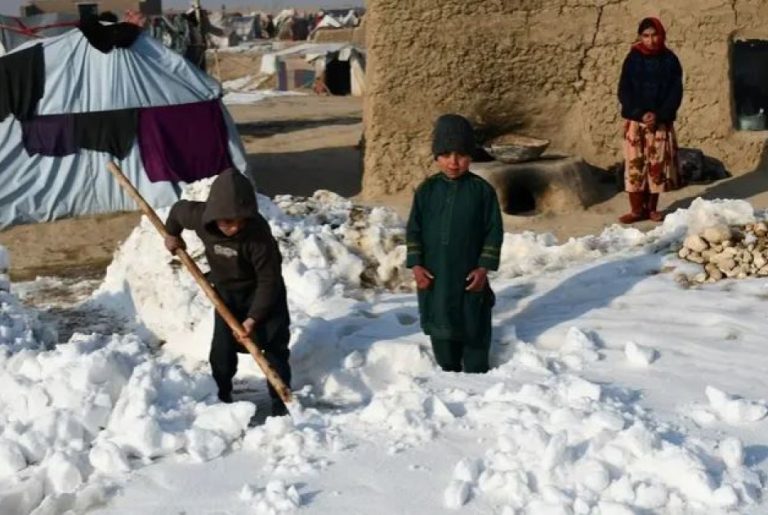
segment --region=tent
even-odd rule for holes
[[[217,82],[186,60],[143,32],[126,48],[115,48],[106,54],[94,47],[80,30],[76,29],[55,37],[42,39],[24,44],[0,60],[11,58],[13,54],[41,44],[44,57],[44,91],[36,106],[34,116],[98,114],[129,109],[145,112],[152,108],[198,104],[206,101],[217,117],[222,151],[232,164],[243,173],[247,172],[245,154],[235,125],[221,101],[222,89]],[[28,153],[20,120],[12,114],[0,122],[0,200],[0,228],[18,223],[53,220],[61,217],[136,209],[133,200],[124,193],[104,166],[109,160],[115,160],[129,179],[154,207],[168,206],[178,199],[181,187],[175,182],[152,182],[147,174],[139,145],[143,136],[137,128],[136,139],[124,159],[116,159],[111,154],[82,148],[75,153],[58,157]],[[206,128],[209,120],[198,120],[194,127]]]
[[[304,43],[282,50],[262,55],[260,74],[267,76],[278,75],[278,90],[290,90],[311,86],[317,78],[321,79],[329,93],[336,95],[347,95],[362,96],[365,91],[365,51],[355,46],[345,43]]]

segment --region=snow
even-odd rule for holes
[[[241,357],[233,405],[218,404],[206,363],[212,318],[209,305],[145,219],[119,249],[101,287],[79,309],[111,310],[129,330],[124,335],[76,334],[58,346],[36,312],[24,306],[11,290],[0,293],[0,513],[95,513],[99,514],[240,513],[501,513],[505,514],[764,513],[768,422],[764,302],[768,282],[754,279],[680,288],[673,276],[685,267],[672,249],[689,234],[717,224],[747,223],[763,217],[742,201],[696,201],[649,233],[613,226],[596,235],[558,243],[552,236],[529,233],[505,235],[501,270],[491,278],[497,295],[491,358],[495,368],[483,376],[441,372],[434,363],[428,338],[421,333],[410,276],[404,270],[403,223],[391,210],[361,208],[329,192],[319,192],[309,199],[259,197],[260,208],[280,243],[292,317],[291,360],[296,394],[305,406],[302,418],[260,418],[252,394],[264,391],[263,377],[247,355]],[[185,233],[190,254],[206,267],[199,240]],[[188,189],[188,198],[205,198],[208,181]]]
[[[263,90],[254,90],[252,91],[231,91],[226,93],[222,99],[225,105],[244,105],[255,104],[264,100],[275,97],[304,95],[305,93],[293,91]],[[237,87],[243,83],[237,81],[234,85],[230,84],[231,87]]]

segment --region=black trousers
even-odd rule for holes
[[[246,349],[238,343],[232,331],[223,318],[216,313],[215,317],[214,330],[209,358],[213,377],[218,387],[220,394],[231,394],[233,386],[231,381],[237,372],[238,352],[247,353]],[[291,374],[289,359],[290,352],[288,348],[290,336],[287,317],[284,323],[278,325],[276,330],[270,334],[258,327],[253,333],[265,357],[286,385],[290,386]],[[238,320],[242,322],[247,318],[253,294],[252,290],[225,290],[217,288],[219,294],[224,302]],[[278,394],[268,382],[269,396],[274,400],[279,399]]]

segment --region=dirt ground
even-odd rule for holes
[[[360,99],[349,97],[321,97],[307,95],[272,98],[253,105],[229,107],[240,131],[257,186],[262,193],[272,196],[278,194],[310,195],[318,189],[327,189],[369,205],[388,205],[407,217],[412,193],[363,200],[359,196],[362,179],[361,152],[359,145],[362,133],[362,103]],[[32,279],[37,276],[94,276],[103,272],[119,244],[128,236],[139,220],[139,213],[129,212],[62,220],[49,223],[17,226],[0,232],[0,243],[11,253],[11,278],[16,281]],[[617,195],[584,211],[564,215],[504,216],[507,231],[553,232],[560,239],[597,233],[614,222],[628,208],[624,194]],[[768,168],[762,166],[759,170],[709,185],[696,185],[662,196],[661,207],[667,209],[685,207],[698,196],[709,198],[745,198],[757,208],[768,208]],[[651,222],[636,225],[643,230],[653,227]]]

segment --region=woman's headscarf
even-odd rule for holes
[[[649,27],[653,27],[659,37],[659,47],[653,50],[648,48],[640,41],[638,41],[632,45],[632,49],[636,50],[645,55],[657,55],[667,50],[665,45],[666,37],[666,31],[663,25],[659,19],[654,17],[649,17],[642,20],[638,28],[638,36]]]

